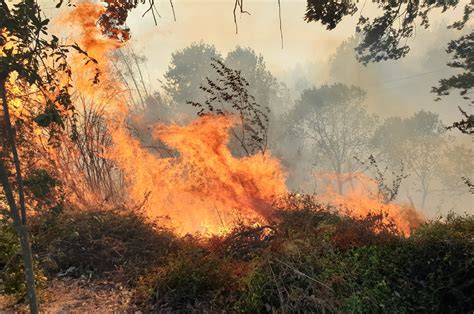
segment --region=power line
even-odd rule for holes
[[[449,70],[449,68],[441,68],[443,69],[439,69],[431,71],[420,73],[408,76],[396,78],[378,83],[374,84],[366,85],[369,86],[379,86],[394,82],[400,81],[413,78],[419,77],[431,74],[444,71]]]

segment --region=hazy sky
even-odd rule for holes
[[[188,45],[194,41],[202,41],[213,44],[224,54],[238,45],[251,47],[256,51],[263,54],[270,68],[276,75],[293,67],[298,63],[321,63],[327,61],[342,41],[353,35],[360,11],[352,17],[346,17],[335,30],[328,31],[318,23],[306,23],[303,19],[307,0],[281,0],[281,5],[284,40],[284,49],[281,49],[277,0],[244,0],[245,8],[252,15],[238,14],[239,33],[236,35],[233,17],[233,0],[173,0],[177,19],[175,23],[169,1],[155,1],[161,17],[157,19],[158,25],[155,25],[151,13],[142,18],[142,14],[146,10],[146,6],[142,6],[132,13],[127,24],[131,28],[134,45],[150,59],[152,67],[148,70],[157,75],[162,74],[168,66],[172,52]],[[450,21],[461,15],[463,6],[461,5],[456,9],[443,14],[443,19]],[[372,2],[368,0],[362,13],[370,15],[376,11]],[[435,11],[431,20],[435,23],[440,21],[441,17],[440,11]]]

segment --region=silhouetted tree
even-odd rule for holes
[[[359,11],[360,15],[356,30],[361,36],[359,43],[355,48],[358,60],[364,64],[403,57],[409,52],[410,48],[406,40],[414,36],[417,25],[426,28],[430,27],[429,16],[434,9],[440,9],[443,13],[458,6],[460,1],[429,0],[387,1],[379,1],[377,6],[383,14],[372,19],[361,15],[365,3],[358,3],[351,1],[332,1],[307,0],[307,8],[305,18],[307,22],[320,22],[330,30],[334,29],[342,20],[345,16],[352,15]],[[465,72],[440,81],[440,85],[432,89],[439,95],[447,95],[453,89],[461,89],[460,94],[466,99],[470,98],[466,96],[474,83],[473,67],[474,61],[473,41],[474,31],[450,42],[447,49],[447,53],[453,53],[453,61],[447,64],[451,67],[465,70]],[[450,128],[458,128],[462,133],[473,134],[474,116],[465,112],[462,108],[458,108],[465,119],[453,124]],[[470,1],[464,5],[464,13],[462,18],[448,27],[460,30],[464,28],[474,11],[474,3]]]
[[[270,106],[270,99],[276,95],[278,85],[277,80],[267,69],[262,55],[258,55],[250,48],[243,48],[239,46],[228,53],[224,61],[225,65],[232,69],[241,71],[241,76],[249,83],[249,93],[255,97],[256,102],[264,106]]]
[[[474,174],[474,149],[462,145],[451,145],[445,150],[444,157],[440,165],[439,174],[440,179],[448,191],[448,192],[460,195],[468,192],[472,192],[472,185],[469,185],[469,179],[465,176]]]
[[[3,146],[0,157],[0,178],[6,200],[9,207],[9,214],[20,239],[24,265],[30,310],[33,314],[38,312],[33,264],[29,235],[27,227],[27,216],[25,202],[24,186],[20,158],[18,153],[17,144],[16,126],[11,122],[22,123],[11,115],[9,101],[12,97],[7,88],[14,84],[32,92],[31,98],[37,97],[43,100],[41,110],[34,120],[39,126],[50,128],[51,140],[55,139],[55,132],[64,125],[63,120],[64,115],[72,108],[69,91],[70,84],[61,80],[71,75],[66,60],[67,47],[61,46],[57,37],[46,38],[49,19],[43,19],[41,10],[36,1],[27,0],[8,5],[6,1],[0,0],[0,93],[3,110],[3,116],[1,117]],[[31,106],[30,102],[25,102],[25,106]],[[73,46],[76,50],[80,50],[78,46]]]
[[[415,29],[417,25],[426,28],[430,27],[429,16],[434,9],[440,9],[444,12],[455,7],[459,4],[459,0],[446,1],[440,0],[427,0],[417,1],[413,0],[403,1],[378,1],[376,5],[382,14],[372,19],[363,15],[364,2],[329,0],[331,1],[307,0],[307,7],[305,17],[306,22],[320,22],[330,30],[334,29],[341,22],[345,16],[352,16],[358,11],[360,15],[356,30],[361,36],[360,42],[356,49],[358,60],[366,64],[390,59],[398,59],[405,56],[410,50],[406,40],[415,35]],[[465,6],[465,14],[462,21],[456,22],[456,28],[460,29],[464,26],[473,10],[473,4],[468,2]]]
[[[471,107],[474,102],[469,95],[474,87],[474,31],[456,40],[451,41],[448,45],[447,52],[452,54],[452,61],[447,64],[451,67],[462,70],[463,72],[445,79],[441,79],[438,87],[433,87],[433,92],[440,96],[449,95],[451,91],[457,89],[462,97],[468,102],[470,102],[469,107]],[[448,128],[455,128],[466,134],[474,134],[474,115],[466,112],[460,105],[459,110],[464,118],[460,121],[456,122]]]

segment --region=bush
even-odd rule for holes
[[[133,282],[148,268],[160,264],[163,257],[177,249],[177,239],[171,231],[158,227],[156,223],[148,222],[144,217],[130,212],[116,211],[69,211],[60,214],[47,217],[42,217],[33,223],[32,233],[34,234],[34,249],[39,254],[44,268],[50,274],[59,275],[96,277],[113,276],[118,280]]]
[[[0,294],[11,295],[15,296],[19,300],[23,300],[26,296],[26,287],[20,243],[16,232],[10,219],[0,215]],[[36,281],[39,286],[46,281],[46,277],[43,274],[43,272],[35,259],[35,271]]]
[[[223,258],[211,251],[194,239],[188,239],[179,252],[169,256],[165,265],[156,269],[146,280],[142,278],[141,286],[135,296],[135,304],[145,305],[147,311],[158,312],[216,312],[220,312],[230,304],[235,303],[235,296],[240,289],[238,279],[242,263],[228,258]]]
[[[35,216],[31,221],[34,249],[43,270],[49,275],[89,276],[129,283],[134,290],[134,305],[146,312],[396,312],[474,312],[474,217],[450,215],[446,218],[426,223],[405,239],[391,224],[381,223],[387,219],[384,215],[371,215],[357,219],[339,215],[333,210],[315,203],[311,198],[292,196],[286,210],[276,211],[271,222],[263,226],[238,226],[227,235],[204,238],[189,235],[181,238],[136,214],[116,211],[72,211]],[[18,241],[9,221],[3,220],[0,225],[0,266],[7,271],[1,274],[2,288],[5,292],[24,291]]]
[[[369,246],[357,248],[343,255],[335,270],[346,280],[337,290],[338,294],[343,298],[343,307],[345,311],[356,312],[443,312],[471,312],[474,308],[474,281],[471,276],[474,271],[474,247],[473,242],[454,238],[441,240],[436,237],[427,237],[415,234],[412,238],[393,242],[389,244]],[[423,233],[428,231],[433,226],[423,226]],[[448,230],[450,225],[445,225]]]
[[[278,212],[270,226],[252,227],[240,226],[227,236],[211,238],[205,241],[190,242],[148,278],[146,296],[149,311],[160,312],[215,312],[395,312],[399,313],[416,312],[471,312],[474,308],[474,281],[471,275],[474,271],[474,225],[472,217],[451,216],[446,219],[425,224],[407,238],[402,237],[391,224],[383,224],[384,215],[372,215],[356,219],[339,216],[326,208],[315,206]]]

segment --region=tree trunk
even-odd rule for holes
[[[428,191],[423,188],[422,197],[421,205],[421,209],[425,210],[423,209],[425,209],[426,200],[428,195]]]
[[[343,195],[343,184],[342,180],[341,173],[337,173],[337,181],[338,193],[341,195]]]
[[[26,225],[20,224],[15,227],[19,236],[20,240],[21,247],[24,266],[24,270],[26,278],[28,299],[30,308],[30,313],[34,314],[38,313],[38,308],[36,292],[36,288],[34,268],[32,253],[29,235],[28,230]]]
[[[0,180],[3,187],[7,202],[10,208],[10,212],[14,225],[15,229],[19,236],[25,272],[27,287],[27,291],[30,308],[30,313],[34,314],[38,313],[38,307],[37,303],[35,281],[33,263],[31,248],[27,226],[23,224],[20,217],[20,213],[16,205],[10,183],[8,177],[8,173],[1,158],[0,159]]]
[[[0,94],[3,106],[4,115],[7,134],[6,133],[7,141],[12,151],[16,172],[16,177],[20,202],[20,211],[16,203],[11,185],[9,180],[8,171],[4,163],[3,158],[7,156],[7,152],[1,152],[5,154],[0,155],[0,180],[2,184],[7,201],[14,224],[15,229],[19,237],[22,253],[27,287],[27,291],[30,309],[30,313],[34,314],[38,313],[34,272],[32,255],[30,241],[26,223],[26,209],[24,199],[23,181],[21,175],[21,169],[15,142],[14,134],[9,114],[5,85],[5,80],[0,81]]]

